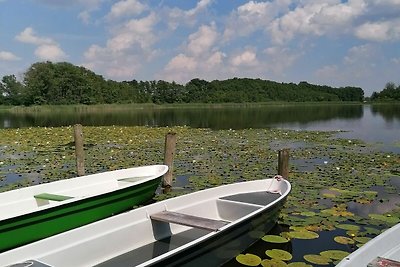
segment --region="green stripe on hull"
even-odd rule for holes
[[[75,228],[79,227],[130,209],[134,206],[144,203],[152,198],[160,182],[161,177],[133,187],[119,190],[55,207],[33,213],[11,218],[0,222],[0,252],[5,251],[35,241]]]

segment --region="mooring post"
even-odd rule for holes
[[[289,150],[290,149],[286,148],[278,151],[278,175],[280,175],[284,178],[287,179],[289,174]]]
[[[163,177],[162,187],[165,188],[169,188],[169,190],[172,186],[173,168],[173,163],[176,147],[176,133],[170,132],[166,134],[165,141],[165,149],[164,160],[164,164],[168,166],[168,170],[164,176]]]
[[[75,150],[76,160],[77,172],[77,176],[81,176],[85,175],[84,164],[84,150],[83,135],[82,126],[81,124],[78,124],[74,125],[74,132]]]

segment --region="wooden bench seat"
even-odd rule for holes
[[[207,230],[216,231],[222,227],[230,223],[226,221],[210,219],[176,212],[168,211],[163,211],[161,212],[150,215],[150,218],[153,220],[183,225]]]
[[[34,195],[35,199],[47,200],[56,201],[62,201],[67,200],[73,198],[73,197],[61,195],[55,194],[45,193],[41,193],[43,194]]]

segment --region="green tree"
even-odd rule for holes
[[[19,105],[23,104],[24,96],[24,86],[16,79],[15,75],[8,75],[3,77],[0,83],[0,104],[11,105]]]

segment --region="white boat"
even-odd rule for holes
[[[169,199],[145,206],[75,229],[5,252],[0,255],[0,266],[25,263],[31,266],[52,266],[56,267],[101,266],[215,266],[223,263],[234,257],[260,238],[274,226],[291,187],[290,183],[280,177],[276,178],[236,183],[208,189]]]
[[[336,267],[379,267],[400,267],[400,224],[397,224],[369,241],[360,248],[356,250],[348,256],[343,259]]]
[[[42,184],[4,192],[0,194],[0,253],[7,250],[87,224],[113,215],[130,209],[151,199],[160,183],[162,176],[169,170],[167,165],[150,165],[94,174]]]

